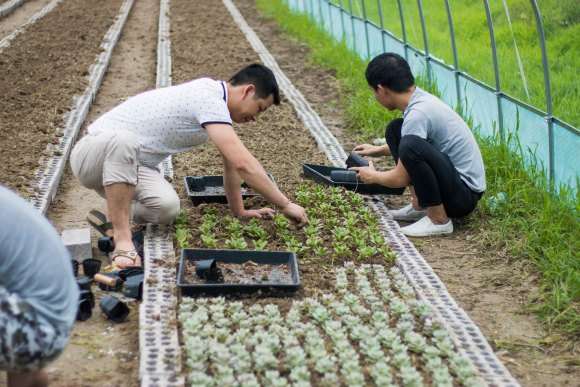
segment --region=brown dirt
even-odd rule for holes
[[[70,108],[73,96],[82,93],[86,85],[89,67],[95,60],[100,51],[99,47],[105,33],[112,24],[121,4],[121,0],[116,0],[103,3],[78,0],[70,0],[63,3],[16,38],[0,55],[0,139],[0,177],[5,185],[26,195],[35,170],[38,166],[39,158],[45,151],[47,144],[56,141],[57,129],[62,126],[62,115]]]
[[[88,321],[76,323],[70,342],[59,359],[47,367],[53,386],[139,386],[139,342],[138,335],[139,327],[138,302],[132,302],[128,321],[120,324],[115,324],[106,320],[101,313],[98,304],[93,310],[93,315]],[[158,12],[159,3],[155,0],[142,0],[135,3],[113,55],[111,63],[95,102],[87,119],[88,124],[127,97],[154,87],[155,76]],[[48,216],[58,230],[79,227],[88,227],[84,217],[91,208],[104,209],[104,200],[95,193],[80,186],[68,169],[58,191],[57,199],[50,208]],[[103,294],[96,285],[92,285],[98,303]],[[92,239],[95,245],[98,235],[92,231]],[[93,247],[94,257],[100,253]],[[108,262],[108,258],[100,256],[105,262],[103,266]]]
[[[1,40],[12,32],[17,28],[28,21],[29,18],[51,1],[52,0],[33,0],[31,1],[26,1],[19,7],[7,16],[0,18],[0,40]],[[5,1],[2,1],[2,5]]]
[[[578,343],[548,332],[529,309],[529,303],[538,292],[536,274],[530,269],[517,264],[502,251],[493,250],[478,241],[479,232],[468,220],[456,226],[457,231],[450,237],[412,240],[445,284],[451,294],[482,330],[500,358],[522,385],[531,386],[565,386],[580,385],[580,349]],[[319,68],[310,61],[308,48],[282,32],[276,23],[261,16],[252,0],[235,0],[236,4],[246,19],[276,59],[285,73],[313,105],[324,121],[333,123],[329,127],[341,141],[346,149],[352,149],[352,135],[345,130],[344,120],[328,101],[341,93],[331,72]],[[406,196],[389,199],[388,204],[397,207],[405,202]],[[472,216],[480,216],[477,212]]]

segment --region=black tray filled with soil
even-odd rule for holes
[[[295,292],[300,286],[300,280],[296,255],[291,252],[280,252],[236,250],[198,249],[183,249],[181,255],[178,271],[178,279],[177,284],[183,296],[217,295],[230,294],[248,294],[260,291],[264,293],[288,293]],[[203,275],[202,270],[207,274],[211,267],[211,275]]]
[[[391,195],[400,195],[404,192],[405,188],[391,188],[376,184],[367,184],[357,181],[356,172],[343,168],[329,166],[310,164],[303,164],[303,171],[306,177],[313,179],[316,182],[332,186],[340,186],[352,191],[363,194],[368,194],[372,195],[376,194]]]
[[[227,200],[224,187],[224,181],[223,176],[219,175],[214,176],[186,176],[184,179],[186,191],[188,196],[192,201],[193,205],[196,206],[202,203],[227,203]],[[242,182],[241,191],[242,199],[258,196],[259,194],[255,192],[246,184]],[[273,176],[269,174],[268,175],[270,179],[275,182]]]

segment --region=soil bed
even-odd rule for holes
[[[58,129],[63,126],[62,116],[71,106],[73,96],[81,94],[86,86],[89,69],[100,52],[100,45],[105,34],[114,21],[122,2],[115,0],[103,3],[70,0],[64,2],[16,38],[0,55],[0,149],[0,177],[4,184],[26,196],[30,194],[30,187],[41,156],[50,157],[54,151],[46,146],[58,142]]]

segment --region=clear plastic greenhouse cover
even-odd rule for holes
[[[348,10],[355,1],[347,0],[333,3],[327,0],[285,0],[291,10],[307,14],[336,40],[344,40],[348,48],[354,51],[362,58],[367,60],[383,52],[394,52],[406,57],[414,74],[433,81],[444,101],[455,109],[459,98],[462,103],[462,109],[472,122],[474,129],[484,136],[490,136],[499,133],[506,138],[510,137],[518,140],[527,162],[544,168],[547,175],[552,177],[556,186],[566,185],[574,191],[580,170],[580,133],[576,128],[540,110],[509,95],[502,90],[498,92],[492,87],[462,71],[458,71],[443,61],[401,40],[391,32],[360,16],[361,6],[365,4],[358,1],[352,15]],[[399,12],[395,9],[386,9],[382,12]],[[518,68],[514,67],[514,76],[518,76]],[[421,30],[421,26],[414,26],[414,30]]]

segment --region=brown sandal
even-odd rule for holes
[[[123,269],[131,267],[139,267],[142,265],[138,265],[137,262],[140,258],[136,250],[116,250],[111,253],[112,266],[118,269]],[[120,257],[126,258],[132,261],[132,264],[126,265],[121,266],[115,263],[115,260]]]

